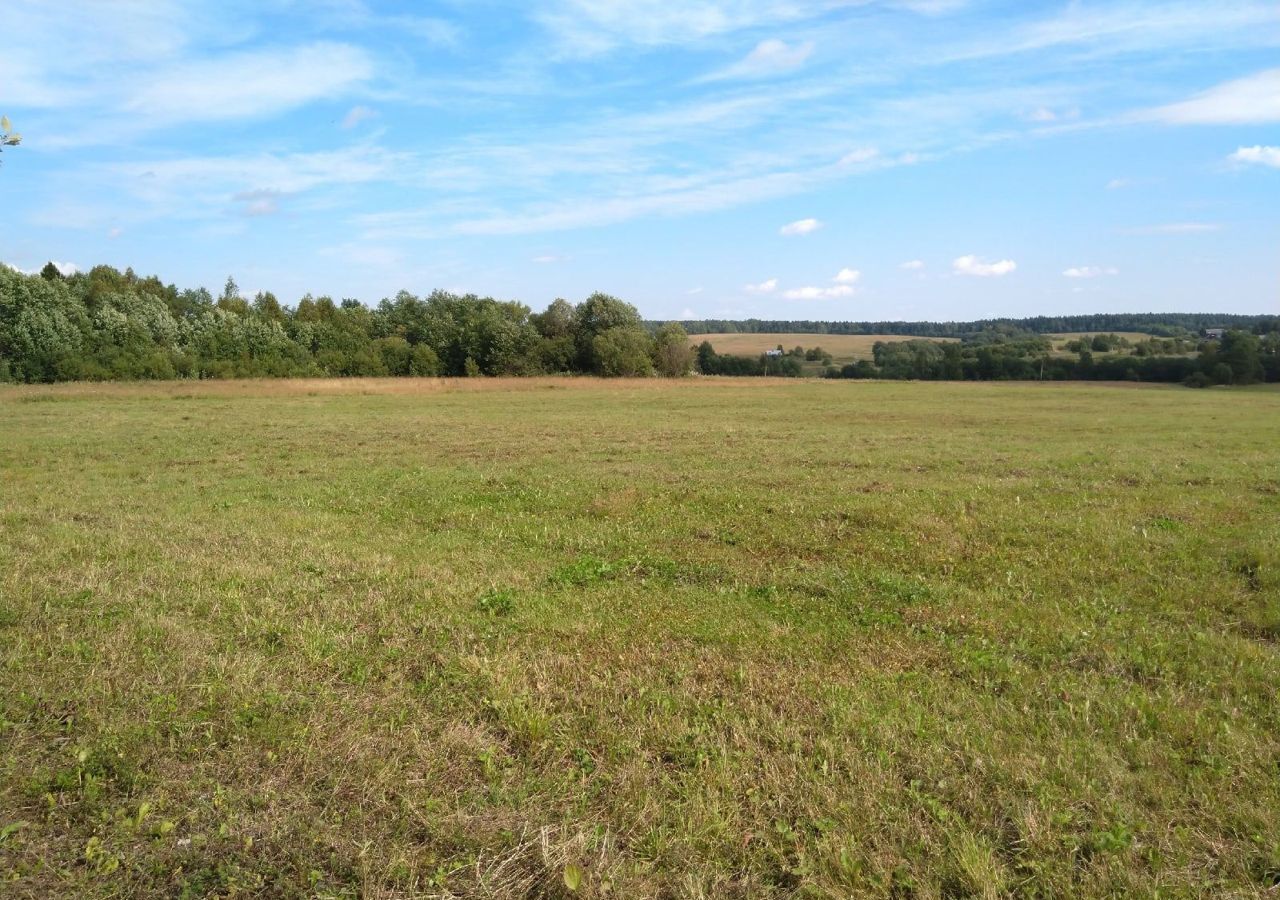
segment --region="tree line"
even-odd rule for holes
[[[599,292],[575,305],[558,299],[540,314],[519,303],[439,291],[422,298],[403,291],[370,309],[356,300],[306,296],[289,308],[268,291],[246,299],[231,278],[217,298],[204,289],[180,290],[157,279],[102,266],[66,277],[51,263],[37,276],[0,266],[0,380],[26,382],[81,380],[322,376],[485,376],[578,373],[608,376],[684,375],[692,371],[693,355],[686,332],[677,323],[647,329],[634,306]]]
[[[868,334],[957,338],[1003,328],[1039,334],[1090,332],[1138,332],[1166,337],[1200,333],[1206,329],[1215,328],[1251,331],[1264,321],[1278,319],[1273,316],[1208,313],[1127,313],[979,320],[964,322],[929,322],[887,321],[873,322],[747,319],[683,321],[682,324],[691,335],[726,333],[792,333],[850,335]]]
[[[1135,344],[1111,334],[1099,340],[1069,342],[1070,355],[1053,355],[1051,341],[1031,334],[1004,340],[966,340],[946,343],[919,339],[897,342],[877,342],[873,347],[873,358],[838,368],[828,367],[825,372],[828,377],[933,380],[1090,380],[1182,383],[1194,387],[1280,382],[1280,328],[1275,321],[1262,321],[1252,331],[1228,330],[1219,338],[1203,340],[1192,346],[1182,339],[1149,339]],[[1122,343],[1130,345],[1124,354],[1095,356],[1095,350],[1119,349]]]
[[[38,381],[321,376],[512,376],[567,373],[607,376],[681,376],[696,370],[706,375],[916,379],[929,380],[1086,379],[1182,382],[1198,386],[1280,381],[1280,318],[1215,316],[1204,322],[1251,321],[1211,340],[1192,337],[1183,327],[1202,321],[1195,315],[1163,322],[1177,336],[1132,341],[1107,333],[1071,343],[1069,355],[1055,354],[1040,328],[1075,329],[1085,317],[1029,319],[1037,328],[1026,328],[1011,320],[937,325],[942,331],[954,330],[961,339],[944,343],[910,335],[908,340],[876,342],[872,359],[837,367],[821,348],[798,348],[779,355],[740,356],[719,354],[706,340],[695,350],[680,323],[645,323],[634,306],[599,292],[574,305],[559,298],[538,314],[518,302],[438,291],[422,297],[403,291],[371,308],[355,300],[307,296],[287,307],[268,291],[246,298],[230,278],[217,298],[204,288],[181,290],[160,280],[104,266],[65,277],[51,262],[36,276],[0,266],[0,381]],[[797,333],[824,323],[760,322],[766,330]],[[873,333],[892,333],[892,323],[825,323],[845,328],[866,326]],[[1110,318],[1131,331],[1142,316],[1090,317],[1092,325]]]

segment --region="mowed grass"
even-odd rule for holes
[[[780,345],[788,351],[797,346],[807,349],[819,347],[831,354],[834,360],[847,363],[863,359],[869,360],[873,359],[873,348],[876,342],[896,342],[912,340],[911,336],[893,335],[849,335],[781,333],[721,333],[719,334],[691,335],[691,341],[696,346],[707,340],[719,354],[752,356],[761,354]],[[954,339],[937,338],[932,340],[945,341]]]
[[[0,388],[0,888],[5,897],[896,897],[1275,896],[1280,863],[1280,393],[1133,386],[717,380],[614,382],[552,380],[238,383]]]

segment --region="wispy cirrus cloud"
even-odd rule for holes
[[[222,193],[249,191],[270,191],[278,193],[299,193],[323,185],[356,184],[389,179],[399,172],[405,156],[370,145],[355,145],[335,150],[295,153],[258,152],[240,155],[184,157],[175,159],[106,164],[99,168],[129,182],[140,196],[157,196],[172,192],[182,194],[210,190]]]
[[[1223,227],[1221,223],[1189,221],[1157,224],[1126,229],[1123,233],[1134,235],[1182,235],[1208,233],[1220,231]]]
[[[378,113],[369,107],[364,105],[356,105],[349,110],[342,120],[339,126],[344,130],[351,130],[363,122],[377,117]]]
[[[282,200],[290,198],[292,207],[302,212],[324,205],[323,194],[353,186],[397,180],[405,162],[403,156],[369,145],[354,145],[335,150],[300,153],[256,153],[93,164],[58,186],[67,193],[50,201],[29,218],[36,225],[91,231],[109,227],[118,234],[119,223],[164,219],[192,221],[232,214],[238,217],[265,217],[279,211]],[[110,185],[111,194],[94,198],[89,196],[92,186]]]
[[[1043,16],[1034,16],[1000,29],[998,37],[986,35],[956,50],[948,59],[959,60],[989,58],[1050,51],[1069,51],[1097,58],[1180,48],[1203,48],[1248,46],[1267,46],[1275,41],[1266,28],[1280,23],[1280,9],[1266,0],[1227,0],[1211,4],[1189,0],[1175,0],[1157,5],[1131,0],[1118,0],[1108,3],[1068,3]]]
[[[279,202],[283,195],[280,191],[268,189],[255,189],[237,193],[232,198],[234,203],[242,204],[240,210],[242,215],[252,217],[272,215],[279,211]]]
[[[134,88],[121,110],[153,127],[188,122],[261,117],[272,115],[317,100],[339,96],[373,76],[373,65],[366,51],[350,45],[331,42],[318,42],[302,46],[234,53],[212,59],[174,65]]]
[[[811,56],[816,46],[813,40],[789,44],[780,39],[772,38],[761,41],[742,60],[700,79],[704,82],[721,80],[763,78],[787,73],[800,68]]]
[[[14,107],[25,110],[24,119],[35,152],[127,143],[175,126],[269,119],[313,103],[338,98],[368,87],[375,75],[374,55],[349,39],[324,39],[313,33],[292,39],[292,32],[273,40],[250,15],[214,14],[207,5],[187,0],[134,0],[81,4],[69,15],[66,6],[33,0],[8,0],[0,6],[0,29],[9,45],[0,57],[0,80]]]
[[[1179,125],[1264,124],[1280,122],[1280,68],[1275,68],[1223,83],[1183,101],[1159,107],[1137,114],[1135,118]]]
[[[578,55],[597,54],[620,45],[659,46],[692,42],[744,30],[806,20],[840,8],[862,6],[867,0],[686,0],[677,4],[661,0],[550,0],[534,11],[534,17],[557,38],[562,51]]]

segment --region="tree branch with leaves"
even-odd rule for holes
[[[21,143],[21,135],[12,131],[10,121],[6,115],[0,118],[0,151],[5,147],[16,146]]]

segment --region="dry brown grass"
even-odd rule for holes
[[[622,378],[605,380],[583,376],[545,376],[539,377],[483,378],[430,378],[256,379],[113,382],[68,382],[44,385],[21,385],[0,383],[0,400],[11,399],[20,402],[38,402],[62,399],[93,400],[166,398],[177,400],[206,398],[213,399],[372,396],[417,396],[495,392],[516,394],[555,391],[590,391],[596,393],[623,393],[636,390],[659,391],[688,388],[698,380],[667,381],[651,378]],[[703,383],[731,387],[734,381],[725,379],[702,379]],[[789,379],[757,379],[762,383],[783,383]]]

